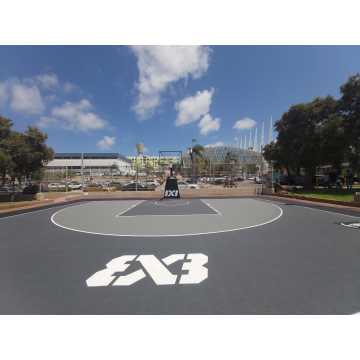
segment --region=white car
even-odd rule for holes
[[[145,183],[145,185],[152,185],[156,187],[160,185],[158,181],[154,180],[147,180],[143,183]]]
[[[61,183],[51,183],[49,184],[48,185],[48,189],[51,190],[65,190],[65,185]]]
[[[82,185],[79,183],[75,182],[71,182],[68,184],[68,188],[72,190],[80,190],[82,189]]]
[[[198,184],[193,183],[189,183],[185,181],[180,180],[182,181],[178,181],[178,185],[179,189],[198,189],[200,188]]]

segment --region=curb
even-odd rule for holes
[[[268,196],[270,196],[283,198],[299,200],[303,200],[312,202],[316,203],[320,203],[338,205],[349,207],[360,208],[360,201],[359,203],[353,202],[349,202],[334,200],[318,199],[320,198],[308,197],[304,196],[296,195],[276,194],[272,194]]]

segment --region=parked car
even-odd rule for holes
[[[86,184],[86,190],[90,191],[94,191],[101,190],[102,188],[102,186],[100,184],[92,182],[93,183],[90,183]]]
[[[153,185],[148,185],[143,183],[132,181],[134,182],[131,182],[122,186],[122,191],[154,191],[156,187]]]
[[[121,190],[123,186],[121,182],[114,182],[114,181],[110,183],[109,186],[110,187],[115,188],[115,190]]]
[[[25,187],[24,188],[22,192],[24,194],[37,194],[39,191],[39,185],[35,184],[30,184]]]
[[[178,185],[179,189],[198,189],[200,188],[198,184],[193,183],[189,183],[185,181],[181,180],[179,182],[178,180]]]
[[[213,178],[213,179],[212,183],[216,185],[221,185],[225,183],[226,179],[225,177],[217,177]]]
[[[74,182],[70,182],[68,185],[68,188],[72,190],[81,190],[82,188],[82,184],[81,184],[77,182],[73,181]]]
[[[235,181],[239,182],[244,181],[244,178],[241,176],[237,176],[233,178],[234,180]]]
[[[300,186],[304,186],[305,182],[305,177],[300,175],[296,176],[281,175],[279,179],[279,184],[281,185]]]
[[[66,189],[66,185],[62,183],[49,183],[47,187],[48,187],[49,191],[65,191]]]
[[[145,180],[144,184],[147,185],[152,185],[156,187],[160,185],[158,181],[154,180]]]
[[[2,186],[4,187],[0,187],[0,193],[7,193],[12,192],[12,188],[8,186]]]
[[[198,189],[201,187],[197,184],[193,183],[188,183],[188,188],[191,189]]]

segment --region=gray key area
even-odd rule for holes
[[[131,216],[154,215],[152,216],[161,215],[196,215],[205,214],[212,215],[218,213],[210,207],[199,199],[189,200],[184,200],[168,199],[170,200],[149,201],[145,201],[122,214],[119,216]]]
[[[71,206],[54,213],[51,218],[53,224],[71,231],[113,236],[142,236],[146,237],[161,236],[184,236],[233,231],[266,225],[280,218],[282,214],[281,208],[273,204],[255,199],[240,198],[242,199],[204,199],[180,200],[176,204],[177,200],[155,201],[101,201]]]

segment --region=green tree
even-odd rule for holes
[[[150,174],[151,176],[154,172],[154,167],[152,163],[148,160],[146,160],[145,163],[145,171],[147,178]]]
[[[24,179],[29,179],[33,175],[39,175],[41,170],[49,160],[53,159],[53,150],[46,145],[47,135],[43,133],[34,127],[28,127],[28,129],[23,133],[12,131],[6,139],[4,140],[5,146],[11,158],[12,164],[11,168],[7,170],[13,180],[17,179],[21,184]]]
[[[360,169],[360,73],[350,77],[346,83],[341,86],[340,90],[342,95],[339,101],[339,107],[341,116],[344,118],[344,128],[347,147],[347,156],[353,169],[359,171]]]
[[[291,106],[289,110],[283,114],[280,120],[276,122],[275,127],[278,133],[277,141],[266,146],[263,153],[266,160],[273,162],[274,166],[278,168],[285,168],[289,175],[300,174],[300,169],[304,169],[306,177],[306,188],[313,188],[317,166],[331,164],[339,167],[344,158],[345,140],[344,133],[342,129],[343,118],[338,114],[338,104],[336,100],[329,96],[324,98],[316,98],[312,101],[308,103],[304,103]]]
[[[343,161],[344,163],[347,146],[347,142],[345,134],[344,126],[344,119],[340,116],[336,114],[332,114],[322,126],[321,131],[319,148],[321,161],[321,165],[331,165],[335,169],[340,171]]]
[[[1,146],[1,142],[6,139],[10,135],[12,124],[11,120],[8,119],[0,115],[0,144]]]
[[[200,160],[198,160],[203,158],[203,154],[205,149],[202,145],[198,144],[194,144],[190,149],[190,157],[192,169],[192,181],[194,181],[196,176],[197,176],[198,170],[196,165],[199,164]]]
[[[0,182],[1,186],[3,186],[6,180],[6,175],[8,171],[12,168],[12,160],[6,145],[6,140],[9,136],[11,131],[12,124],[11,120],[8,119],[1,116],[0,117]]]

